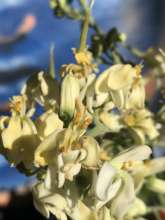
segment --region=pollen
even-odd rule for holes
[[[92,118],[88,117],[86,117],[82,123],[81,122],[80,129],[86,129],[92,122]]]
[[[127,170],[129,170],[133,168],[135,164],[135,162],[133,161],[126,161],[128,162],[124,162],[122,168],[122,169]]]
[[[134,126],[135,124],[135,117],[134,119],[133,115],[129,115],[131,114],[127,115],[124,117],[124,122],[129,126]]]
[[[87,52],[81,52],[75,53],[75,58],[78,64],[89,65],[91,64],[91,60],[92,60],[90,53],[86,51]]]
[[[23,102],[23,98],[20,96],[17,96],[13,97],[13,99],[11,101],[10,105],[9,105],[11,109],[15,110],[16,112],[20,113],[22,108]]]

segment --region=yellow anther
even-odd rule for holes
[[[124,122],[129,126],[134,126],[135,124],[135,119],[133,115],[127,114],[129,115],[124,116]]]
[[[82,52],[78,52],[76,53],[75,51],[75,57],[76,61],[78,64],[89,65],[92,63],[92,57],[90,52],[86,51]]]
[[[128,162],[124,162],[122,168],[122,169],[127,170],[129,170],[133,168],[135,164],[135,162],[133,161],[126,161]]]
[[[82,120],[81,124],[79,126],[80,129],[86,129],[92,122],[92,118],[87,116],[84,120]]]
[[[21,96],[14,96],[9,105],[9,107],[12,108],[10,109],[15,111],[19,113],[20,113],[25,103],[25,101],[23,97]]]

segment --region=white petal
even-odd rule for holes
[[[122,180],[120,179],[116,179],[118,180],[114,181],[107,191],[107,199],[103,201],[98,201],[96,204],[96,208],[97,210],[101,208],[102,207],[116,196],[121,186],[122,182]]]
[[[119,124],[119,119],[120,119],[119,115],[118,115],[111,113],[105,112],[101,112],[100,115],[100,119],[104,124],[105,126],[109,128],[112,132],[118,132],[121,128],[122,127],[120,123]]]
[[[132,66],[128,64],[124,65],[120,64],[118,64],[113,66],[109,69],[108,86],[111,90],[115,90],[124,89],[122,88],[126,87],[132,83],[136,75],[136,69],[132,67]]]
[[[113,160],[110,162],[114,164],[121,163],[129,161],[141,161],[149,158],[150,154],[152,153],[151,148],[146,145],[142,145],[138,146],[132,147],[126,150],[113,159]]]
[[[142,82],[139,83],[137,83],[139,84],[134,86],[130,95],[127,100],[126,104],[126,108],[129,109],[133,108],[138,109],[144,108],[145,100],[145,89],[143,84],[142,83]]]
[[[83,138],[82,139],[83,150],[84,148],[86,151],[86,158],[84,158],[83,163],[85,166],[90,167],[96,167],[98,164],[100,156],[100,148],[96,140],[93,138],[89,136],[87,136]]]
[[[58,129],[56,130],[44,139],[41,143],[37,148],[35,154],[35,162],[37,165],[44,166],[48,164],[48,162],[50,162],[54,159],[55,153],[57,147],[57,143],[59,135],[62,130],[63,129]]]
[[[111,207],[111,214],[119,220],[119,219],[123,219],[124,215],[126,214],[135,198],[134,185],[133,180],[130,175],[129,175],[126,173],[124,173],[123,178],[123,186],[122,188],[116,197],[112,200]]]
[[[97,95],[99,95],[103,93],[107,93],[109,90],[107,84],[107,82],[109,74],[109,70],[110,69],[106,70],[102,73],[100,74],[96,81],[95,86],[95,90]]]
[[[98,198],[99,199],[104,201],[108,199],[107,197],[108,195],[107,196],[108,191],[112,184],[113,179],[116,173],[117,172],[115,168],[113,168],[109,162],[105,162],[102,167],[99,173],[96,183],[96,195]]]
[[[38,130],[38,132],[41,137],[45,137],[49,135],[54,131],[57,129],[62,129],[63,127],[63,123],[59,118],[58,114],[54,113],[56,112],[50,111],[48,111],[46,112],[39,117],[36,121],[36,125]]]
[[[124,94],[122,90],[118,90],[116,91],[112,91],[110,92],[112,97],[112,99],[116,107],[121,108],[123,108],[125,103],[124,96]]]

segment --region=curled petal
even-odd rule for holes
[[[14,143],[17,139],[21,137],[25,137],[33,134],[37,134],[36,128],[35,127],[31,120],[27,118],[26,119],[22,119],[18,116],[14,116],[16,117],[11,117],[9,121],[8,127],[4,129],[3,130],[1,136],[2,134],[2,139],[4,147],[8,149],[12,149]]]
[[[133,87],[132,91],[129,96],[127,100],[126,101],[126,108],[129,109],[133,108],[137,109],[141,109],[144,108],[145,100],[145,89],[143,84],[141,83],[143,82],[139,82],[138,84]]]
[[[123,182],[122,187],[120,191],[114,199],[112,200],[111,205],[111,213],[115,218],[119,220],[119,219],[123,219],[124,215],[126,214],[135,198],[134,185],[132,177],[128,174],[124,172],[122,178]]]
[[[119,119],[120,119],[119,115],[116,115],[112,113],[105,112],[101,112],[100,115],[100,119],[106,127],[108,127],[112,132],[116,132],[120,131],[121,127],[122,127],[120,123],[119,124]]]
[[[42,141],[40,145],[38,146],[35,152],[35,163],[40,166],[44,166],[51,162],[54,158],[56,150],[57,150],[57,146],[60,136],[61,135],[59,135],[62,130],[63,129],[57,129]]]
[[[111,91],[110,93],[113,101],[116,107],[117,106],[119,108],[123,108],[125,103],[124,104],[125,99],[124,101],[124,95],[123,90],[119,90],[115,91]]]
[[[103,201],[101,200],[96,202],[96,206],[95,204],[97,210],[99,210],[101,208],[107,203],[114,198],[117,194],[122,184],[122,180],[121,179],[117,179],[117,180],[113,182],[107,191],[107,199]]]
[[[141,161],[149,158],[150,154],[152,153],[151,148],[146,145],[139,145],[141,146],[136,146],[128,149],[123,152],[116,157],[111,161],[111,163],[116,164],[121,164],[121,166],[123,162],[132,161]]]
[[[110,69],[106,70],[102,73],[100,74],[96,81],[95,86],[95,91],[97,95],[99,95],[103,93],[107,93],[109,90],[108,85],[107,87],[107,82],[109,74],[109,70]]]
[[[100,155],[100,148],[96,140],[93,138],[89,136],[87,136],[83,138],[82,139],[83,150],[84,148],[86,152],[86,157],[83,161],[83,164],[88,167],[95,168],[93,167],[97,167],[99,161]]]
[[[120,64],[116,64],[118,65],[115,65],[110,68],[109,69],[108,86],[111,90],[119,90],[124,88],[130,85],[133,81],[136,75],[136,69],[130,65],[128,64],[124,65]]]
[[[59,117],[55,112],[51,111],[48,111],[46,112],[39,117],[36,122],[36,127],[37,125],[38,132],[41,137],[45,137],[51,134],[54,130],[58,129],[62,129],[63,127],[63,123],[59,118]]]
[[[108,191],[109,191],[115,176],[117,171],[115,168],[113,168],[109,162],[105,162],[102,167],[99,173],[96,183],[96,187],[95,191],[96,195],[98,198],[98,199],[103,201],[108,200]]]

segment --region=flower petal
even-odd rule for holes
[[[149,158],[150,154],[152,153],[151,148],[146,145],[142,145],[138,146],[132,147],[126,150],[121,153],[111,161],[111,163],[116,164],[118,164],[129,161],[141,161]]]
[[[133,81],[136,75],[136,69],[130,65],[128,64],[124,65],[122,64],[118,64],[116,65],[115,65],[110,68],[109,69],[108,86],[111,90],[119,90],[124,88],[125,87],[129,86]]]
[[[123,219],[124,215],[126,214],[135,198],[134,185],[133,180],[131,176],[125,172],[123,172],[122,178],[123,182],[123,186],[117,196],[112,200],[111,205],[111,214],[119,220],[119,219]]]
[[[114,177],[116,174],[117,170],[114,168],[113,168],[109,162],[105,162],[102,167],[99,173],[96,183],[96,187],[95,189],[96,195],[98,198],[99,199],[103,201],[107,200],[108,194],[107,196],[108,191],[112,184]]]
[[[48,164],[49,161],[50,163],[55,155],[56,154],[54,154],[57,149],[57,144],[59,140],[59,135],[62,130],[63,129],[57,129],[42,141],[41,143],[37,148],[35,152],[35,162],[37,165],[44,166]]]

